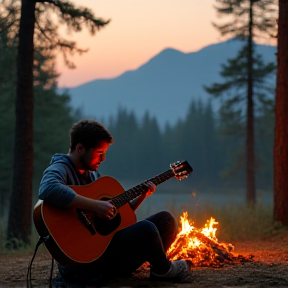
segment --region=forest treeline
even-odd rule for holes
[[[99,169],[102,175],[110,175],[121,181],[145,180],[169,169],[169,164],[179,160],[188,160],[194,170],[189,178],[194,187],[209,189],[228,187],[232,190],[238,188],[244,188],[244,164],[245,134],[229,135],[225,133],[226,122],[221,120],[220,115],[212,109],[212,102],[192,101],[185,118],[172,125],[167,125],[164,129],[160,129],[157,120],[148,113],[140,120],[134,112],[119,108],[117,114],[104,123],[114,137],[114,143],[108,151],[106,160]],[[73,111],[69,106],[69,94],[58,95],[57,91],[56,82],[48,88],[43,85],[45,81],[34,86],[35,107],[34,112],[34,147],[35,151],[34,164],[33,189],[34,199],[36,199],[38,186],[44,169],[48,166],[53,153],[67,153],[69,146],[69,130],[72,124],[81,118],[86,118],[78,111]],[[1,128],[2,136],[0,140],[1,153],[0,174],[1,215],[6,214],[5,208],[9,200],[11,183],[13,148],[14,111],[13,102],[14,95],[13,87],[12,77],[0,85]],[[272,161],[274,117],[272,111],[268,109],[262,115],[256,118],[257,183],[257,187],[265,190],[272,189]],[[94,117],[97,121],[97,112]]]
[[[194,170],[190,178],[194,187],[211,188],[245,188],[245,133],[241,132],[229,135],[225,132],[227,119],[221,121],[221,116],[213,110],[212,102],[191,101],[186,117],[173,125],[167,125],[164,129],[160,129],[155,117],[149,116],[148,111],[142,119],[138,119],[135,114],[124,109],[119,109],[117,116],[111,118],[109,122],[105,123],[114,137],[115,142],[108,151],[107,159],[99,169],[105,173],[120,179],[144,179],[156,175],[169,168],[169,164],[178,160],[188,160]],[[268,109],[260,116],[256,117],[256,142],[257,168],[257,188],[267,190],[272,189],[273,132],[274,126],[273,111]]]

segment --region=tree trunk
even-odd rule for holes
[[[247,130],[246,141],[246,201],[248,205],[255,205],[256,201],[255,180],[255,163],[254,140],[254,122],[253,87],[253,42],[252,44],[253,32],[252,28],[253,22],[253,1],[250,1],[250,7],[249,18],[250,16],[249,24],[248,47],[247,56],[248,54],[248,66],[247,105],[247,125],[246,132]]]
[[[275,110],[275,130],[274,153],[274,220],[279,221],[286,226],[288,226],[288,147],[288,39],[287,35],[288,27],[288,0],[279,0],[278,38],[278,46],[277,59],[278,65]]]
[[[30,243],[31,227],[32,189],[33,163],[33,59],[34,45],[33,41],[35,18],[35,2],[32,0],[22,0],[20,25],[19,34],[19,42],[17,64],[17,83],[16,106],[15,138],[14,145],[14,155],[11,198],[10,199],[10,209],[9,214],[7,239],[10,240],[14,237],[26,243]]]

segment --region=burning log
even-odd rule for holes
[[[228,264],[242,263],[251,260],[244,257],[242,255],[234,256],[231,252],[234,248],[232,244],[224,243],[220,243],[219,244],[215,234],[217,229],[213,225],[218,224],[212,217],[201,231],[196,229],[189,223],[187,212],[184,212],[180,219],[182,227],[176,238],[176,239],[167,252],[167,256],[171,261],[175,260],[184,259],[191,261],[193,267],[223,267],[223,265]]]

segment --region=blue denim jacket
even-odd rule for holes
[[[55,154],[52,158],[49,166],[45,169],[40,185],[38,195],[39,199],[44,200],[49,204],[59,207],[65,207],[70,204],[73,200],[76,194],[68,185],[82,185],[88,183],[83,183],[81,176],[77,171],[74,166],[67,154]],[[89,171],[89,174],[91,182],[97,180],[100,176],[97,171]]]

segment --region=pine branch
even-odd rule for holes
[[[90,9],[81,7],[79,8],[75,8],[75,7],[72,3],[59,0],[56,5],[59,9],[60,14],[59,16],[65,24],[76,32],[82,31],[82,27],[84,23],[89,30],[92,35],[96,34],[96,30],[99,30],[110,22],[110,20],[106,21],[103,21],[105,20],[99,18],[95,18],[93,13]]]

